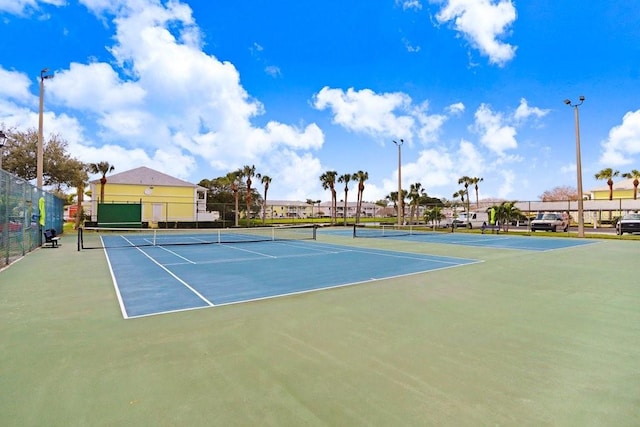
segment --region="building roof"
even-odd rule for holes
[[[634,188],[633,183],[634,179],[633,178],[629,178],[629,179],[622,180],[618,182],[615,182],[613,186],[613,190],[633,190]],[[606,183],[604,186],[591,189],[589,192],[602,191],[609,191],[609,187]]]
[[[176,187],[192,187],[205,188],[200,186],[171,176],[144,166],[108,176],[107,177],[107,182],[113,184],[147,185],[169,186]],[[93,184],[98,184],[101,180],[99,179],[90,182]]]
[[[275,200],[267,199],[267,205],[272,205],[293,206],[304,206],[311,207],[311,205],[306,203],[305,201],[293,200]]]

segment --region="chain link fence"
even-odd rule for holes
[[[52,194],[38,189],[23,179],[0,169],[0,266],[4,266],[42,245],[43,241],[43,232],[47,229],[55,229],[57,234],[61,234],[63,230],[63,200]]]

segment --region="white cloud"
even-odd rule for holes
[[[319,184],[319,176],[323,173],[324,169],[319,160],[308,153],[300,154],[292,150],[284,149],[276,156],[272,157],[269,163],[265,165],[264,174],[270,176],[273,180],[270,186],[270,191],[277,191],[278,194],[283,194],[286,200],[299,200],[304,201],[308,198],[324,200],[326,196]],[[314,191],[309,191],[309,189],[314,189]]]
[[[66,0],[0,0],[0,11],[18,15],[24,15],[39,10],[41,5],[63,6],[66,4]]]
[[[428,102],[425,101],[420,105],[414,108],[412,113],[417,121],[417,134],[419,139],[424,143],[437,142],[441,129],[448,116],[436,114],[431,115],[427,114],[428,107]]]
[[[333,122],[351,131],[363,133],[380,140],[401,138],[411,144],[414,135],[424,144],[436,141],[443,125],[448,117],[444,115],[427,113],[429,106],[427,101],[414,106],[410,97],[403,93],[399,92],[378,94],[369,89],[357,91],[350,87],[347,91],[325,87],[314,96],[314,107],[320,110],[329,109],[333,112]]]
[[[507,170],[503,169],[498,172],[501,177],[500,184],[498,190],[498,197],[502,199],[509,199],[514,192],[514,183],[516,179],[516,174],[511,170]]]
[[[264,106],[248,94],[241,84],[239,73],[232,63],[222,61],[203,52],[200,31],[195,24],[189,6],[178,2],[160,2],[152,0],[80,0],[87,8],[104,19],[112,19],[115,29],[114,44],[108,48],[114,58],[111,62],[72,63],[68,69],[55,71],[55,79],[46,81],[45,134],[60,130],[72,149],[72,155],[86,162],[108,161],[120,171],[143,164],[182,178],[192,175],[198,158],[212,166],[228,171],[249,163],[268,165],[274,159],[289,159],[302,170],[318,168],[319,162],[310,152],[322,148],[325,135],[315,123],[294,126],[271,120],[264,126],[255,126],[251,120],[264,113]],[[31,95],[28,89],[31,83],[25,75],[0,69],[0,94],[5,100],[0,106],[6,125],[37,124],[37,96]],[[64,106],[70,115],[54,115],[55,106]],[[263,50],[256,42],[254,49]],[[278,171],[288,170],[283,166]]]
[[[402,7],[403,10],[413,9],[416,10],[420,10],[422,9],[422,5],[420,1],[421,0],[396,0],[396,5]]]
[[[480,143],[499,156],[494,161],[498,164],[520,162],[524,159],[519,154],[507,154],[507,150],[514,150],[518,148],[518,142],[516,138],[518,129],[523,126],[530,117],[534,117],[536,120],[545,117],[549,111],[535,107],[529,106],[527,100],[522,98],[519,105],[514,112],[508,113],[494,112],[489,105],[482,103],[476,111],[474,116],[475,122],[471,129],[480,135]]]
[[[476,48],[484,55],[488,56],[490,63],[503,66],[515,56],[516,47],[500,41],[499,38],[504,36],[510,26],[516,19],[516,9],[511,0],[500,0],[496,2],[492,0],[431,0],[432,3],[445,3],[441,10],[437,13],[436,18],[440,23],[452,23],[454,29],[459,32]]]
[[[505,123],[505,119],[501,113],[494,113],[487,104],[481,104],[475,114],[475,130],[481,134],[480,141],[486,147],[500,156],[502,156],[506,150],[517,148],[517,142],[515,138],[516,134],[516,128]]]
[[[412,45],[407,38],[403,38],[402,41],[404,45],[407,52],[412,53],[416,53],[420,52],[421,48],[419,45]]]
[[[270,65],[265,67],[265,73],[272,77],[276,78],[277,77],[281,77],[282,75],[280,68],[276,66]]]
[[[462,102],[458,102],[458,103],[451,104],[451,105],[447,107],[446,111],[450,114],[453,115],[457,115],[463,113],[465,110],[465,106]]]
[[[612,128],[609,132],[608,138],[601,143],[604,150],[600,158],[600,163],[608,167],[619,166],[630,164],[634,162],[634,156],[640,153],[640,110],[628,112],[623,116],[622,123]]]
[[[254,44],[250,47],[250,51],[252,54],[253,55],[257,55],[264,50],[263,46],[256,42],[254,42]]]
[[[402,188],[409,188],[411,183],[420,182],[429,196],[436,197],[444,197],[450,200],[455,189],[451,184],[456,182],[460,176],[461,171],[470,176],[482,176],[485,171],[485,161],[481,154],[471,142],[465,140],[461,140],[458,147],[454,151],[441,147],[431,148],[420,151],[416,160],[402,165]],[[397,178],[398,170],[396,169],[389,177],[384,179],[382,188],[375,187],[371,190],[369,200],[381,199],[391,192],[396,191],[398,185]],[[374,189],[379,191],[373,194]]]
[[[8,98],[23,103],[28,103],[32,101],[33,97],[30,92],[29,88],[32,82],[30,80],[24,73],[6,70],[0,67],[0,99]]]
[[[519,120],[525,120],[532,116],[536,118],[541,118],[547,115],[550,110],[546,109],[541,109],[537,107],[529,107],[527,100],[525,98],[521,98],[520,103],[516,110],[514,114],[514,119]]]
[[[99,113],[106,113],[143,105],[144,98],[146,94],[146,90],[134,81],[123,81],[112,67],[105,63],[96,63],[86,64],[72,63],[69,69],[55,72],[55,78],[46,82],[47,95],[51,96],[64,105],[79,110],[87,110]]]
[[[399,92],[378,94],[369,89],[357,91],[350,87],[345,93],[342,89],[333,89],[325,87],[314,96],[314,107],[320,110],[330,108],[334,115],[333,121],[338,124],[350,130],[365,133],[380,138],[394,138],[404,137],[410,134],[415,121],[410,115],[397,115],[396,112],[406,112],[411,103],[411,98],[407,95]]]
[[[474,144],[463,139],[459,143],[459,148],[456,154],[456,165],[458,170],[464,170],[466,176],[481,176],[486,169],[485,160]]]

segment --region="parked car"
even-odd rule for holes
[[[8,228],[9,232],[18,232],[22,230],[22,224],[19,222],[10,221],[8,224]],[[4,229],[4,224],[0,222],[0,231],[1,233]]]
[[[559,230],[567,232],[569,226],[568,221],[565,220],[561,214],[555,213],[544,213],[540,219],[536,219],[531,222],[531,231],[535,231],[539,230],[544,231],[550,231],[555,232]]]
[[[616,230],[618,235],[622,235],[624,232],[629,233],[640,232],[640,213],[631,213],[623,216],[616,224]]]
[[[470,212],[468,216],[466,212],[461,212],[457,218],[453,220],[453,225],[456,227],[466,227],[470,229],[475,228],[481,228],[484,223],[485,227],[489,221],[488,212]]]

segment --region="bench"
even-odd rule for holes
[[[57,234],[55,229],[48,229],[44,231],[45,243],[45,245],[48,244],[53,248],[58,246],[59,237],[55,234]]]
[[[490,224],[488,225],[485,223],[482,224],[481,231],[484,235],[486,230],[491,230],[492,235],[494,233],[499,234],[500,232],[500,224],[496,222],[495,224]]]

